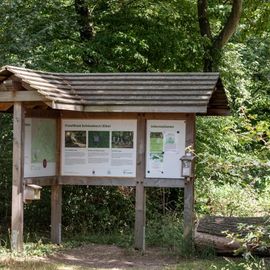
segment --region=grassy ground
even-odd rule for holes
[[[265,266],[261,263],[246,263],[240,262],[228,261],[223,258],[216,258],[211,260],[207,259],[194,259],[184,260],[180,262],[176,265],[170,266],[166,266],[159,268],[154,269],[179,270],[226,270],[265,270],[270,269],[269,267]],[[0,263],[0,269],[11,270],[21,270],[25,269],[30,270],[85,270],[102,269],[106,268],[92,268],[73,265],[59,264],[55,264],[39,261],[33,261],[29,259],[20,260],[16,259],[8,259]],[[126,268],[117,268],[120,269],[131,269],[130,267]],[[115,267],[110,269],[116,269]],[[133,268],[134,269],[138,268]]]
[[[133,237],[129,235],[120,235],[113,234],[109,235],[91,235],[87,237],[86,235],[66,237],[64,242],[61,246],[49,244],[48,239],[35,237],[30,237],[24,247],[24,253],[20,255],[9,252],[8,247],[3,245],[3,240],[0,246],[0,270],[71,270],[116,269],[131,269],[158,270],[162,269],[171,270],[265,270],[270,270],[270,260],[264,260],[260,259],[249,261],[245,261],[241,259],[218,257],[207,251],[203,254],[178,255],[183,251],[182,246],[169,245],[169,241],[165,246],[157,248],[149,247],[144,255],[136,251],[132,248],[133,242]],[[58,253],[62,257],[69,258],[73,259],[57,260]],[[135,264],[127,266],[122,262],[132,262]],[[85,253],[85,257],[80,255]],[[118,260],[118,264],[114,262]]]

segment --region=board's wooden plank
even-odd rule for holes
[[[16,102],[33,101],[43,101],[47,100],[46,98],[35,91],[0,91],[0,103],[7,102]]]
[[[11,247],[13,251],[22,252],[23,248],[23,179],[24,171],[23,173],[24,165],[24,127],[24,113],[23,106],[21,102],[15,102],[14,106],[13,115],[13,169],[12,192],[12,201],[11,234]]]
[[[61,114],[62,119],[86,119],[84,120],[91,119],[122,119],[120,120],[127,119],[137,119],[137,113],[122,113],[114,112],[110,113],[106,112],[79,112],[67,111],[63,111]]]
[[[58,184],[58,180],[56,176],[47,176],[43,177],[36,177],[24,178],[24,183],[27,184],[35,184],[41,186],[49,186],[56,185]]]
[[[150,93],[152,93],[156,91],[158,92],[162,90],[165,91],[176,91],[178,92],[187,91],[190,93],[198,92],[198,93],[202,92],[203,93],[207,92],[213,88],[213,84],[205,85],[199,85],[195,87],[193,86],[195,85],[165,85],[167,84],[159,85],[147,85],[147,88],[144,84],[133,85],[127,89],[127,87],[128,86],[119,84],[120,85],[96,85],[90,84],[92,85],[88,85],[76,86],[76,93],[82,93],[80,94],[89,93],[99,93],[106,92],[104,93],[118,92],[120,91],[128,93],[135,91],[139,93],[146,91]],[[54,88],[56,89],[69,89],[68,87],[64,88],[62,85],[61,88],[57,87]]]
[[[53,185],[51,188],[51,239],[52,243],[59,244],[61,243],[61,229],[62,209],[62,186],[60,185]]]
[[[136,184],[135,178],[120,178],[106,177],[78,176],[60,176],[59,179],[59,184],[62,185],[79,185],[100,186],[135,186]]]
[[[181,101],[193,102],[196,101],[199,105],[198,101],[209,100],[210,98],[210,93],[209,95],[205,94],[201,95],[183,95],[183,94],[179,92],[176,94],[169,93],[163,92],[162,94],[156,95],[153,92],[153,96],[143,93],[145,94],[136,94],[132,92],[132,93],[128,94],[124,94],[120,93],[114,95],[109,93],[103,94],[93,94],[85,95],[81,94],[78,96],[68,94],[54,93],[50,93],[46,95],[51,98],[72,98],[75,100],[82,100],[86,102],[90,102],[91,100],[91,103],[97,101],[112,102],[117,101],[121,102],[128,101],[130,102],[130,100],[135,101],[144,101],[144,102],[148,100],[151,102],[156,100],[160,100],[160,102],[171,100],[174,100],[181,99]]]
[[[74,81],[70,81],[69,84],[75,88],[78,86],[99,85],[126,85],[128,89],[129,86],[133,87],[133,85],[158,85],[156,86],[163,85],[200,85],[208,85],[212,88],[217,80],[217,78],[213,78],[208,80],[197,80],[193,79],[185,80],[181,80],[180,76],[178,80],[161,79],[155,78],[151,79],[129,80],[129,78],[121,80],[117,80],[117,78],[114,78],[110,80],[101,79],[95,80],[80,81],[82,80]]]
[[[194,179],[192,178],[187,178],[184,189],[184,239],[186,247],[186,249],[190,249],[191,250],[193,246],[194,230]],[[190,114],[186,121],[186,147],[190,149],[194,149],[195,139],[195,114]]]
[[[95,100],[77,99],[72,99],[64,98],[60,96],[54,97],[50,95],[46,96],[52,99],[59,103],[68,104],[79,105],[100,106],[104,105],[105,106],[115,106],[119,105],[124,106],[126,105],[131,106],[141,105],[152,106],[158,106],[160,107],[166,105],[172,106],[176,106],[176,105],[188,107],[189,106],[207,106],[208,100],[208,99],[191,100],[191,99],[187,100],[177,99],[176,97],[170,96],[169,98],[169,96],[165,99],[160,98],[160,100],[153,100],[150,95],[150,97],[144,98],[139,99],[141,100],[128,99],[120,100],[117,98],[107,100],[103,100],[101,96],[100,99]],[[143,109],[142,112],[144,112]]]
[[[57,75],[62,76],[65,78],[69,76],[73,77],[82,76],[103,77],[110,76],[114,77],[123,76],[127,78],[130,76],[148,77],[155,76],[153,77],[166,76],[196,76],[202,76],[200,75],[209,76],[219,76],[218,72],[168,72],[169,73],[161,72],[131,72],[107,73],[66,73],[50,72],[49,74]],[[36,73],[40,73],[42,72],[38,72]],[[43,72],[46,74],[48,73]]]
[[[132,178],[133,179],[113,178],[102,177],[84,176],[85,177],[79,176],[61,176],[59,182],[57,176],[53,177],[43,177],[25,178],[24,180],[25,184],[36,184],[42,186],[48,186],[60,184],[65,185],[80,185],[103,186],[136,186],[136,180]],[[150,178],[145,178],[144,181],[144,187],[157,187],[184,188],[184,179],[172,179]]]
[[[134,106],[132,105],[128,106],[122,105],[124,106],[116,105],[109,105],[101,106],[103,105],[95,106],[90,106],[88,105],[86,106],[70,104],[67,104],[52,102],[52,104],[47,105],[54,109],[65,110],[75,111],[88,112],[132,112],[140,113],[138,112],[153,113],[206,113],[207,109],[205,105],[199,106],[192,105],[174,106],[173,105],[169,106],[156,105]]]
[[[86,119],[84,120],[91,119],[137,119],[137,118],[139,114],[137,113],[133,113],[111,112],[80,112],[66,111],[62,111],[61,114],[62,119]],[[142,114],[144,115],[146,119],[177,120],[186,120],[189,116],[189,114],[183,113],[146,113]]]
[[[62,232],[62,227],[61,223],[62,217],[62,187],[59,183],[59,178],[61,170],[60,163],[61,165],[61,119],[59,118],[57,119],[56,132],[56,172],[57,184],[52,186],[51,189],[51,239],[52,243],[60,244],[61,243],[62,235],[61,230]]]
[[[170,179],[152,178],[146,178],[144,181],[144,186],[147,187],[159,187],[176,188],[184,188],[185,186],[185,182],[184,178],[182,179]]]
[[[146,120],[144,115],[140,114],[137,121],[137,157],[136,180],[136,187],[135,210],[135,248],[144,251],[145,249],[145,229],[146,215],[145,217],[146,211],[146,197],[144,185],[145,171],[145,160],[146,138]]]

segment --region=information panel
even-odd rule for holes
[[[136,177],[136,152],[137,130],[137,120],[83,120],[77,119],[71,120],[62,120],[62,175],[95,176],[120,177]]]
[[[25,136],[24,159],[24,177],[31,177],[54,176],[56,173],[56,119],[34,118],[25,118]]]
[[[181,164],[180,159],[185,153],[185,132],[186,126],[185,121],[181,120],[147,120],[147,136],[146,171],[146,177],[151,178],[181,178]]]

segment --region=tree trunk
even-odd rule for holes
[[[87,1],[83,0],[75,0],[74,4],[76,13],[77,15],[77,22],[79,26],[79,30],[80,36],[82,42],[87,43],[93,40],[95,36],[95,32],[93,24],[93,19],[89,10],[87,3]],[[86,48],[82,56],[82,59],[85,64],[89,66],[94,66],[96,63],[95,59],[87,49],[87,44],[86,46],[85,44]]]
[[[243,237],[247,235],[248,231],[244,229],[240,229],[239,225],[242,224],[258,226],[269,225],[269,219],[266,217],[225,217],[211,216],[207,216],[200,220],[195,233],[195,243],[196,247],[200,250],[205,250],[205,248],[213,249],[216,253],[221,254],[233,254],[236,249],[240,248],[240,243],[229,238],[227,236],[228,233],[232,234],[232,233],[241,235]],[[258,255],[269,255],[270,249],[261,249],[258,247],[254,248],[256,249],[252,249],[252,253]]]
[[[204,71],[206,72],[217,71],[221,53],[221,51],[224,46],[229,40],[236,30],[237,26],[238,26],[242,10],[242,0],[233,0],[232,7],[230,14],[227,20],[219,34],[213,38],[212,36],[208,14],[208,0],[197,0],[198,18],[201,36],[208,39],[208,43],[206,40],[204,43]]]
[[[216,252],[218,254],[226,255],[231,254],[240,247],[239,243],[225,237],[218,236],[205,233],[197,232],[196,230],[195,235],[195,245],[197,250],[202,250],[200,251],[207,250],[212,250]]]

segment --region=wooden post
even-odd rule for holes
[[[192,178],[186,178],[184,192],[184,239],[186,251],[188,252],[192,251],[193,247],[194,225],[194,179]],[[195,114],[191,114],[187,117],[186,126],[186,147],[189,147],[194,148],[195,140]]]
[[[56,185],[52,185],[51,188],[51,242],[56,244],[60,244],[61,242],[61,230],[62,224],[61,226],[62,214],[62,186],[58,184],[59,180],[60,170],[61,170],[60,166],[61,162],[61,119],[59,118],[57,119],[56,132],[56,145],[57,149],[56,154],[56,172],[58,176],[57,183]]]
[[[136,185],[135,214],[135,249],[138,249],[144,252],[145,248],[145,216],[146,210],[145,204],[146,196],[144,187],[145,167],[145,160],[146,128],[146,121],[143,115],[139,114],[137,122],[137,164],[136,181]]]
[[[52,243],[59,244],[61,243],[61,227],[62,207],[62,186],[60,185],[53,185],[51,188],[51,239]]]
[[[15,102],[13,112],[13,170],[12,193],[12,197],[11,232],[11,248],[13,251],[20,252],[23,250],[23,193],[24,159],[24,111],[23,106],[21,102]]]
[[[193,245],[193,238],[194,232],[193,234],[194,228],[194,187],[193,180],[191,179],[186,179],[189,181],[186,181],[184,191],[184,232],[183,236],[184,236],[185,247],[187,252],[192,251]]]

